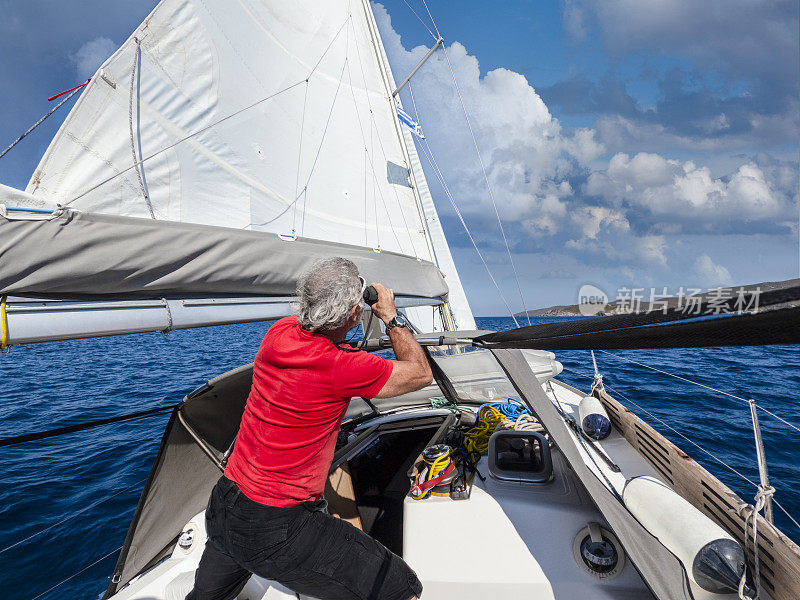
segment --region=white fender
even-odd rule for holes
[[[704,590],[717,593],[734,592],[744,570],[744,554],[737,541],[718,525],[664,483],[653,477],[640,476],[628,480],[623,490],[622,497],[625,505],[643,526],[682,562],[691,579]]]
[[[603,439],[609,435],[611,430],[611,422],[607,413],[601,401],[592,396],[586,396],[580,401],[578,409],[581,429],[588,435],[595,439]]]

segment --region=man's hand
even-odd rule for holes
[[[376,397],[381,398],[387,398],[418,390],[430,384],[432,380],[432,373],[426,355],[410,330],[404,327],[394,327],[388,332],[396,358],[391,375]],[[394,302],[394,295],[392,290],[379,283],[372,283],[378,294],[378,300],[372,307],[373,314],[380,318],[386,325],[398,314]]]
[[[378,301],[371,307],[373,314],[382,320],[386,325],[398,314],[394,302],[394,296],[393,291],[382,284],[376,282],[371,284],[376,290],[378,294]]]

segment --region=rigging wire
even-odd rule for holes
[[[522,291],[518,273],[511,253],[510,248],[499,213],[492,188],[487,175],[486,170],[468,114],[448,55],[446,47],[442,46],[443,51],[447,61],[449,70],[456,89],[473,142],[479,161],[484,179],[498,223],[507,253],[514,275],[523,309],[530,326],[530,315],[527,309]]]
[[[437,37],[431,30],[428,26],[409,3],[407,0],[403,0],[403,1],[409,9],[420,22],[423,26],[426,29],[433,39],[438,41]]]
[[[363,63],[361,57],[358,43],[355,44],[356,53],[364,85],[366,99],[370,114],[370,136],[369,149],[366,150],[366,140],[362,129],[362,139],[365,144],[365,149],[370,162],[370,169],[373,175],[372,197],[373,201],[373,211],[375,219],[376,249],[380,250],[380,234],[378,218],[377,198],[375,192],[377,185],[377,178],[374,169],[374,113],[368,89]],[[366,231],[366,209],[367,201],[365,188],[365,233]],[[348,74],[351,85],[351,91],[354,95],[352,88],[352,77]],[[361,128],[360,113],[359,115],[359,124]],[[368,177],[365,171],[365,180]],[[396,233],[393,231],[396,239],[397,239]]]
[[[42,529],[10,545],[0,549],[0,555],[9,550],[14,548],[46,532],[55,527],[73,519],[78,516],[132,489],[141,486],[148,478],[144,478],[137,482],[120,490],[109,496],[93,503],[79,510],[74,512],[62,519],[49,525]]]
[[[432,16],[431,12],[427,4],[426,0],[422,0],[422,2],[427,12],[433,26],[436,32],[436,34],[439,38],[443,36],[441,36],[437,26],[436,25],[435,21]]]
[[[104,555],[88,565],[87,565],[77,572],[64,579],[33,598],[30,600],[37,600],[48,594],[62,585],[96,565],[113,554],[121,550],[123,546],[120,546]]]
[[[433,168],[436,177],[443,189],[471,242],[489,277],[516,326],[520,326],[511,308],[478,246],[466,222],[451,193],[433,153],[426,139],[421,142],[420,146],[424,155]],[[415,113],[415,118],[419,119],[416,108],[412,91],[411,98]]]
[[[59,436],[96,427],[119,422],[147,417],[175,410],[175,406],[165,406],[137,412],[73,425],[66,426],[54,429],[15,436],[0,439],[0,447],[2,447]]]
[[[83,84],[78,86],[61,101],[56,105],[29,128],[0,153],[0,159],[6,154],[43,122],[57,110],[74,96],[81,91],[82,87],[87,84]]]
[[[433,166],[437,178],[445,191],[445,193],[470,240],[500,297],[514,322],[518,328],[519,324],[509,304],[501,290],[491,270],[481,252],[454,199],[432,154],[426,142],[423,142],[422,148],[426,157]]]
[[[303,190],[303,200],[301,230],[301,236],[304,232],[304,228],[306,214],[306,210],[308,195],[308,187],[316,167],[323,146],[333,113],[344,76],[345,71],[348,62],[347,53],[349,46],[349,27],[348,29],[347,42],[345,52],[345,58],[331,105],[315,156],[311,166],[311,169],[305,183]],[[297,203],[297,197],[294,202]]]
[[[651,370],[680,380],[718,393],[727,396],[745,403],[749,404],[748,400],[739,396],[724,391],[668,372],[631,359],[624,356],[603,350],[598,351]],[[800,432],[800,428],[777,415],[771,411],[756,403],[757,407],[782,422],[796,431]]]
[[[518,273],[510,249],[508,241],[495,199],[493,189],[489,181],[485,166],[467,110],[445,45],[441,45],[444,53],[455,89],[457,93],[480,165],[483,176],[496,217],[506,250],[510,265],[511,265],[521,302],[529,325],[531,325],[530,315],[528,312],[524,298]],[[423,3],[436,33],[437,39],[442,38],[435,21],[425,0],[422,0]]]
[[[799,432],[800,432],[800,428],[788,421],[779,416],[773,412],[760,405],[756,403],[756,407],[780,421]]]
[[[647,410],[631,400],[605,383],[605,387],[612,391],[615,396],[619,396],[627,402],[638,408],[657,421],[694,446],[737,475],[745,481],[759,489],[760,485],[750,479],[718,457],[710,452],[681,433]],[[794,525],[800,529],[800,523],[792,517],[784,507],[773,497],[772,502],[780,508]]]

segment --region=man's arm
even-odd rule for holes
[[[397,360],[393,361],[393,369],[390,377],[375,397],[379,398],[387,398],[418,390],[430,384],[433,378],[431,370],[425,353],[409,329],[402,327],[394,327],[388,332]],[[378,283],[372,283],[378,293],[378,300],[372,307],[373,313],[387,325],[398,313],[395,307],[393,291]]]

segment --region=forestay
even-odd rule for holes
[[[86,212],[226,227],[244,231],[275,233],[289,240],[301,237],[399,253],[439,265],[454,293],[459,327],[475,326],[432,203],[421,201],[419,189],[427,191],[422,170],[410,156],[391,94],[392,79],[368,3],[362,0],[276,2],[264,0],[208,3],[192,0],[163,0],[92,78],[40,162],[26,189],[33,197]]]

